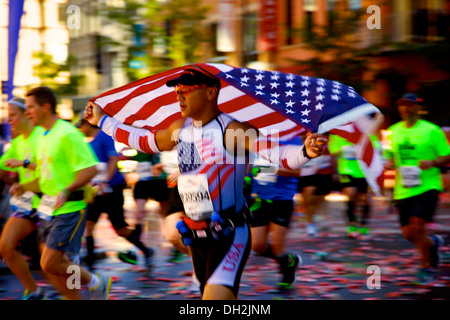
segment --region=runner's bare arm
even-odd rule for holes
[[[156,131],[151,131],[146,129],[138,128],[122,124],[113,118],[105,116],[105,114],[101,108],[93,102],[89,102],[85,109],[84,115],[84,119],[94,125],[98,126],[115,140],[125,144],[134,149],[147,153],[157,153],[161,151],[169,151],[173,149],[176,144],[179,130],[185,120],[181,119],[174,122],[168,129]]]
[[[225,133],[225,143],[227,150],[232,151],[238,154],[242,154],[246,151],[251,151],[258,154],[263,158],[273,163],[290,170],[297,169],[309,160],[309,159],[303,155],[302,147],[291,145],[285,145],[281,146],[275,141],[266,140],[255,128],[248,124],[235,121],[229,124]],[[313,158],[320,156],[323,152],[323,147],[328,142],[327,138],[319,134],[315,133],[308,136],[304,146],[308,157]],[[278,149],[277,153],[272,151]]]
[[[91,179],[98,173],[96,166],[88,167],[78,171],[76,174],[76,177],[74,181],[62,191],[58,194],[56,202],[55,208],[59,208],[68,200],[70,193],[78,190],[88,184]]]
[[[35,179],[29,182],[22,184],[18,182],[13,184],[10,188],[9,193],[15,196],[20,196],[27,191],[30,191],[36,193],[40,193],[41,191],[39,187],[39,183],[37,178],[35,178]]]

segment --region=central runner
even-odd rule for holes
[[[220,80],[197,70],[185,70],[180,77],[167,81],[166,86],[175,88],[183,118],[172,123],[169,129],[154,131],[127,126],[106,115],[100,107],[91,101],[85,109],[85,119],[98,126],[117,141],[144,152],[155,153],[177,149],[179,166],[181,175],[178,181],[179,194],[183,200],[186,217],[177,225],[185,244],[190,246],[195,273],[200,283],[203,299],[237,299],[241,275],[250,252],[251,244],[250,229],[248,225],[249,212],[245,204],[243,193],[244,179],[250,151],[254,152],[276,165],[291,169],[299,168],[311,158],[321,155],[327,139],[317,134],[310,135],[303,146],[286,145],[282,146],[275,142],[268,144],[255,128],[246,123],[242,123],[221,112],[218,107],[218,96],[220,89]]]

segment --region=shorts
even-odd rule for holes
[[[331,174],[316,174],[308,176],[299,176],[298,189],[300,193],[305,187],[316,187],[314,194],[317,195],[328,195],[331,191],[333,182]]]
[[[270,222],[288,228],[290,221],[294,208],[294,200],[266,200],[258,198],[250,209],[251,209],[253,216],[253,220],[251,224],[252,227],[268,226]]]
[[[218,241],[207,238],[195,241],[191,248],[192,259],[195,273],[200,283],[200,288],[202,295],[206,284],[211,285],[222,285],[230,288],[237,298],[241,276],[250,253],[251,247],[251,239],[250,228],[246,223],[240,226],[237,226],[230,236],[222,240]]]
[[[356,178],[349,175],[340,175],[340,184],[341,190],[348,187],[353,187],[357,188],[358,192],[361,194],[366,194],[368,191],[368,184],[366,179],[364,178]]]
[[[164,202],[168,200],[168,189],[167,184],[165,179],[153,179],[155,180],[138,181],[134,187],[133,194],[135,199],[152,199],[158,202]]]
[[[52,249],[72,253],[79,253],[82,243],[82,237],[84,233],[86,221],[86,216],[84,208],[83,210],[53,216],[51,220],[42,220],[42,224],[39,229],[39,233],[40,241],[45,243],[46,246]]]
[[[31,212],[25,213],[18,211],[13,212],[10,217],[14,217],[28,220],[36,225],[38,225],[41,223],[41,219],[40,219],[36,209],[33,209]]]
[[[179,195],[178,189],[177,185],[176,187],[168,188],[168,197],[165,215],[166,217],[174,213],[179,212],[184,212],[184,206],[181,199]]]
[[[400,223],[402,227],[410,224],[409,223],[410,217],[417,217],[422,219],[428,223],[432,221],[433,216],[436,210],[439,198],[439,192],[436,190],[430,190],[419,195],[408,198],[397,200],[395,201],[395,205],[397,208],[399,213]]]
[[[112,186],[112,192],[101,195],[96,196],[93,203],[88,205],[87,210],[87,221],[97,222],[102,212],[103,213],[107,213],[110,221],[114,229],[117,230],[128,226],[125,220],[124,215],[124,194],[123,192],[125,185]]]

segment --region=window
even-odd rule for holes
[[[244,65],[252,61],[256,61],[257,59],[256,44],[257,46],[257,17],[255,12],[250,13],[246,13],[244,16],[243,27],[243,45]]]

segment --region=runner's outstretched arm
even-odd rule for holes
[[[325,136],[316,133],[309,135],[305,142],[304,146],[286,145],[281,145],[276,141],[272,141],[266,138],[258,132],[258,130],[248,124],[235,121],[229,124],[225,134],[225,142],[227,150],[239,153],[243,150],[255,153],[274,164],[289,170],[293,170],[301,168],[304,164],[312,158],[318,157],[323,153],[323,149],[328,140]]]
[[[84,119],[91,123],[92,125],[96,125],[104,132],[112,137],[115,141],[123,143],[132,148],[147,153],[158,153],[161,151],[171,151],[176,144],[178,131],[185,120],[182,119],[175,121],[168,129],[155,131],[151,131],[147,129],[137,128],[123,124],[105,114],[101,108],[93,102],[89,102],[89,104],[86,108],[84,114]]]

